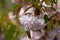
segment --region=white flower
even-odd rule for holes
[[[27,12],[24,13],[24,10],[22,10],[23,8],[21,8],[20,15],[21,15],[21,12],[23,15],[22,16],[20,16],[20,18],[19,19],[21,23],[24,26],[25,30],[39,30],[42,29],[45,26],[45,22],[43,18],[41,18],[41,14],[40,17],[37,16],[36,18],[33,14],[34,14],[34,9],[33,8],[30,8],[29,10],[27,10]],[[31,13],[29,17],[29,14],[26,14],[26,13]],[[24,15],[25,13],[26,15]],[[25,9],[27,9],[25,8]],[[44,14],[42,13],[42,14]],[[24,13],[24,14],[23,13]]]
[[[36,30],[34,29],[40,29],[42,25],[43,27],[45,25],[44,22],[45,22],[44,19],[40,19],[39,17],[39,19],[35,17],[31,16],[24,15],[19,18],[19,19],[22,24],[25,28],[26,29],[31,30],[32,29]]]

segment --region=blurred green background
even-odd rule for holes
[[[11,2],[13,0],[0,0],[0,40],[20,40],[21,36],[25,34],[25,32],[22,26],[19,22],[18,17],[18,11],[19,11],[21,6],[23,5],[19,4],[15,4]],[[15,23],[12,21],[11,22],[11,18],[10,20],[8,16],[9,14],[9,12],[14,12],[14,16],[15,14],[16,16],[13,20],[15,20],[16,23]]]

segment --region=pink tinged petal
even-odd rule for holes
[[[32,5],[26,5],[22,7],[19,13],[20,16],[24,15],[24,11]],[[30,10],[32,11],[31,8]]]
[[[20,12],[19,13],[20,16],[22,16],[25,10],[23,9],[25,8],[21,8]]]
[[[31,8],[24,13],[34,13],[34,9],[32,8]]]

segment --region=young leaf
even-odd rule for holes
[[[58,21],[59,26],[60,25],[60,21]]]
[[[49,17],[48,19],[48,15],[44,15],[44,19],[47,24]]]
[[[56,26],[59,27],[60,25],[60,21],[56,21]]]
[[[50,30],[53,24],[53,21],[49,21],[47,25],[48,25],[48,30]]]
[[[48,5],[52,4],[51,3],[51,0],[44,0],[44,2]]]
[[[56,4],[58,1],[59,0],[52,0],[52,2]]]

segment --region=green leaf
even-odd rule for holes
[[[25,1],[33,3],[37,2],[37,3],[41,1],[39,0],[25,0]]]
[[[44,15],[44,19],[47,24],[49,17],[48,19],[48,15]]]
[[[25,0],[28,2],[34,2],[34,0]]]
[[[47,24],[48,28],[48,30],[50,30],[53,24],[53,21],[49,21]]]
[[[59,25],[60,27],[60,21],[58,21]]]
[[[59,27],[60,25],[60,21],[56,21],[56,26]]]
[[[56,11],[57,10],[53,7],[50,7],[52,11]]]
[[[14,24],[10,24],[10,28],[8,32],[6,30],[5,39],[6,40],[14,40],[14,35],[16,27]]]
[[[55,21],[58,21],[58,19],[57,15],[54,15]]]
[[[59,0],[52,0],[52,2],[56,4],[58,1]]]
[[[5,4],[4,0],[0,0],[0,9],[2,6],[3,8]]]
[[[44,0],[44,2],[48,5],[52,4],[51,3],[51,0]]]

